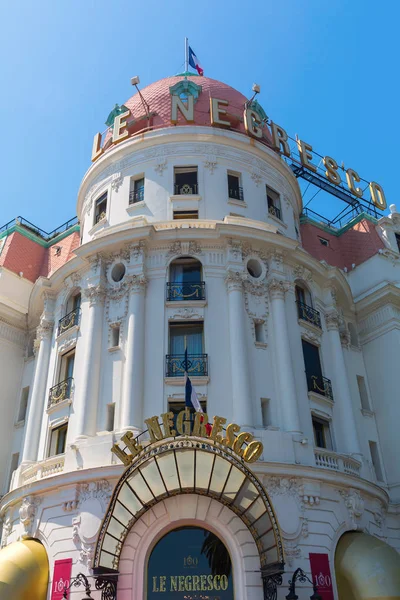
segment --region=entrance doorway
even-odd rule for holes
[[[166,534],[154,547],[149,558],[147,572],[147,600],[184,600],[188,599],[195,600],[234,600],[232,565],[229,553],[223,542],[214,534],[208,530],[200,527],[187,526],[173,530]]]

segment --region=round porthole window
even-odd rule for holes
[[[113,266],[111,273],[111,277],[114,282],[120,282],[123,278],[127,269],[123,263],[118,263]]]
[[[252,258],[248,261],[247,266],[247,270],[251,277],[255,278],[256,279],[260,278],[263,272],[263,269],[261,263],[257,260]]]

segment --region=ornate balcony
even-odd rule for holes
[[[50,388],[49,392],[48,405],[48,409],[60,403],[61,402],[70,398],[71,394],[73,379],[74,378],[70,377],[65,380]]]
[[[276,206],[271,204],[268,208],[268,212],[273,216],[279,219],[279,220],[283,220],[281,218],[281,210],[277,207]]]
[[[208,354],[190,355],[188,357],[187,371],[190,376],[208,376]],[[185,354],[176,354],[174,355],[166,355],[166,377],[183,377],[185,373]]]
[[[244,200],[243,189],[242,187],[235,187],[233,188],[229,188],[229,198],[243,201]]]
[[[333,402],[334,401],[331,382],[329,379],[321,376],[316,376],[314,375],[310,377],[307,377],[308,385],[308,391],[317,393],[324,396]]]
[[[60,319],[58,325],[58,335],[60,335],[74,326],[78,325],[80,320],[81,308],[76,308]]]
[[[321,328],[321,323],[320,312],[314,309],[310,306],[299,301],[297,301],[298,318],[303,320],[314,325],[319,328]]]
[[[130,190],[129,197],[129,205],[134,204],[140,202],[144,200],[144,186],[131,191]]]
[[[193,282],[189,283],[173,282],[169,282],[167,285],[167,301],[190,301],[205,300],[205,282]]]
[[[41,479],[63,472],[65,460],[65,456],[63,455],[57,455],[39,462],[34,465],[31,465],[21,471],[18,483],[13,483],[13,490],[17,487],[29,484]]]
[[[177,195],[197,195],[198,191],[198,187],[197,183],[191,183],[187,182],[189,183],[183,183],[175,184],[174,187],[174,194]]]
[[[316,466],[331,470],[348,474],[358,477],[360,477],[361,463],[355,459],[349,456],[337,454],[336,452],[321,448],[315,448],[314,451]]]

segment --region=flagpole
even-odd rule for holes
[[[189,62],[188,53],[188,39],[189,38],[185,37],[185,72],[189,71],[188,70],[188,60]]]

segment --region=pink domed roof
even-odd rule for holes
[[[192,82],[197,86],[201,86],[201,91],[194,105],[194,123],[188,123],[178,110],[178,125],[211,126],[210,105],[210,98],[229,101],[229,106],[224,106],[228,114],[220,117],[224,120],[229,120],[231,124],[229,129],[242,133],[246,133],[243,120],[243,113],[245,104],[248,100],[244,95],[230,86],[219,81],[202,76],[190,76],[178,75],[165,78],[151,84],[141,90],[141,97],[138,92],[123,104],[131,111],[131,116],[127,118],[127,123],[129,134],[134,135],[144,130],[175,126],[171,122],[171,97],[170,88],[179,83],[186,80]],[[106,151],[111,141],[111,132],[106,135],[104,147]],[[147,104],[151,117],[149,121],[147,118],[145,104]],[[265,138],[270,138],[269,131],[265,128]]]

